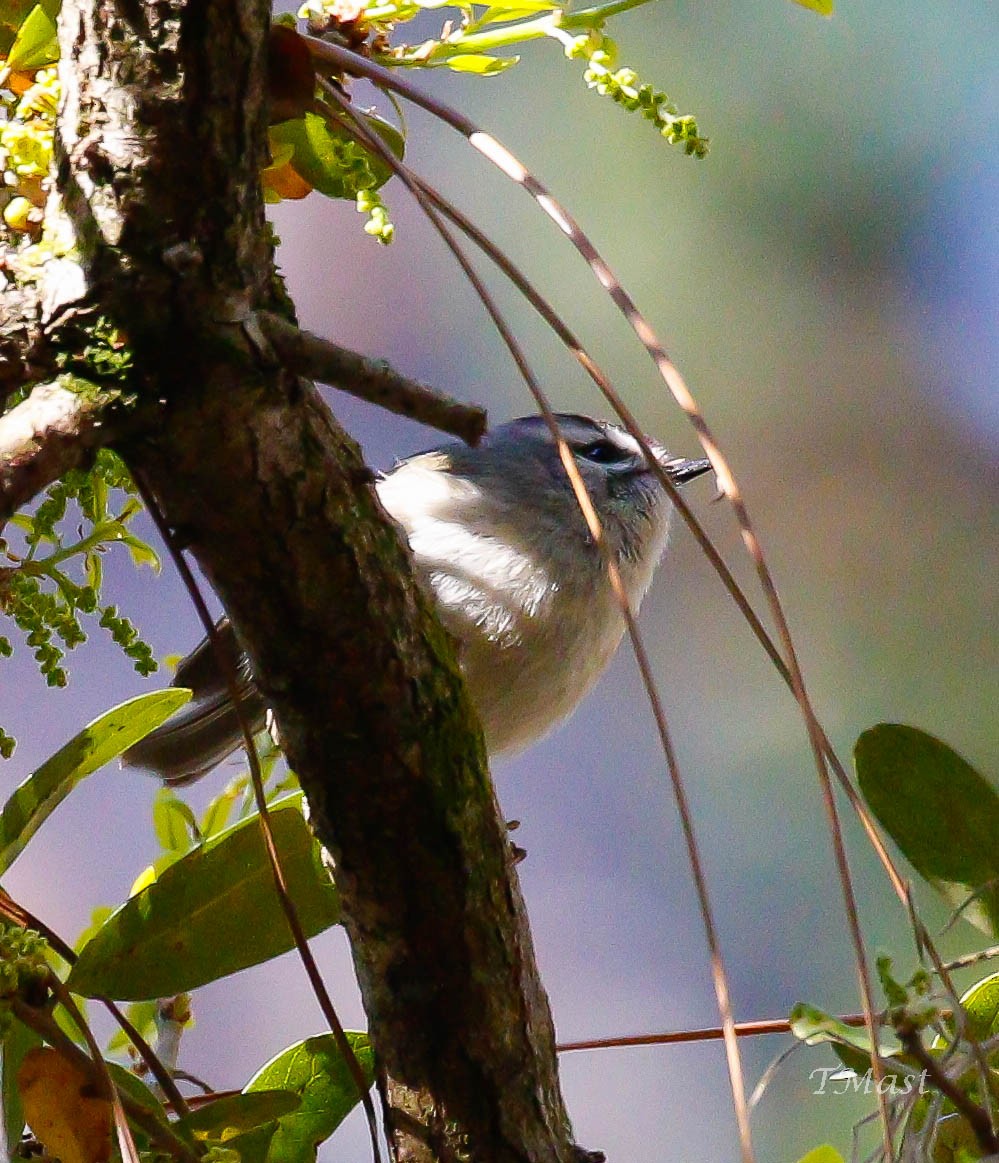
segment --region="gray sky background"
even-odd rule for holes
[[[621,59],[697,115],[714,148],[701,164],[659,144],[651,128],[589,93],[555,44],[532,46],[514,74],[479,83],[438,73],[418,81],[479,119],[567,202],[661,333],[732,459],[776,574],[820,718],[845,760],[860,730],[882,720],[908,722],[940,735],[986,773],[999,767],[995,713],[997,662],[997,370],[999,16],[987,3],[844,3],[830,22],[778,0],[749,5],[650,7],[619,22]],[[799,999],[839,1012],[857,1009],[851,956],[807,742],[793,705],[688,537],[679,529],[641,617],[693,806],[739,1019],[781,1016]],[[595,692],[566,727],[494,772],[505,814],[523,820],[521,875],[560,1035],[564,1040],[716,1024],[704,943],[665,771],[633,660],[624,648]],[[532,409],[471,291],[395,184],[387,187],[398,239],[387,252],[363,235],[354,210],[313,199],[276,209],[281,263],[305,325],[489,409],[496,422]],[[582,263],[527,199],[446,130],[414,112],[408,158],[502,241],[593,347],[647,428],[679,454],[697,455],[696,441],[645,357]],[[567,1055],[562,1074],[579,1141],[612,1159],[729,1161],[736,1144],[721,1048],[714,1045]],[[4,886],[71,939],[96,905],[117,902],[155,850],[147,822],[154,785],[110,767],[74,793],[15,866]],[[297,963],[287,958],[201,991],[182,1063],[221,1086],[237,1086],[282,1046],[321,1027]],[[20,748],[0,772],[6,791],[89,719],[127,695],[149,687],[98,637],[77,653],[69,692],[48,692],[25,652],[2,664],[2,719],[18,728]],[[811,1050],[785,1066],[754,1116],[761,1158],[795,1158],[825,1138],[848,1151],[851,1122],[869,1108],[855,1099],[812,1096],[808,1072],[833,1058]],[[171,571],[156,579],[109,558],[110,597],[137,621],[160,655],[189,649],[200,632]],[[558,409],[607,414],[594,390],[511,293],[500,291]],[[870,949],[891,947],[903,973],[912,961],[904,923],[853,823],[848,829]],[[330,393],[331,405],[377,466],[436,442],[435,435]],[[755,596],[732,518],[701,481],[687,494]],[[318,942],[347,1026],[363,1022],[341,936]],[[329,1161],[364,1152],[362,1129],[348,1125],[323,1151]],[[770,1038],[744,1046],[750,1083],[785,1042]],[[965,949],[978,937],[958,926],[944,949]],[[946,914],[926,896],[928,918],[939,924]]]

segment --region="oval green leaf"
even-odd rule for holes
[[[270,1143],[279,1127],[278,1121],[271,1121],[234,1137],[219,1145],[231,1150],[238,1152],[240,1163],[268,1163]]]
[[[154,831],[163,851],[167,853],[185,854],[200,837],[198,822],[191,807],[177,796],[170,787],[162,787],[157,792],[153,806],[153,823]]]
[[[6,871],[48,817],[78,783],[144,737],[190,699],[192,692],[183,688],[171,688],[134,697],[107,712],[91,723],[50,758],[15,790],[0,813],[0,876]]]
[[[973,1163],[984,1158],[981,1146],[972,1128],[962,1116],[954,1113],[939,1118],[933,1131],[932,1144],[932,1163]]]
[[[919,874],[927,880],[955,907],[965,905],[973,895],[975,899],[962,915],[992,936],[999,936],[999,850],[995,844],[999,831],[999,795],[990,783],[945,743],[914,727],[892,724],[881,724],[862,733],[855,746],[854,759],[861,791],[871,810]]]
[[[377,134],[397,159],[403,159],[405,151],[405,138],[398,128],[390,122],[371,112],[361,112],[361,117],[368,129]]]
[[[127,547],[133,564],[137,566],[147,565],[155,574],[161,573],[161,562],[159,556],[152,547],[130,532],[125,531],[119,538]]]
[[[145,1110],[154,1115],[166,1128],[172,1125],[162,1102],[145,1083],[133,1072],[114,1062],[106,1062],[111,1078],[118,1090],[130,1098]]]
[[[278,900],[257,817],[254,815],[206,842],[163,871],[159,878],[119,908],[83,948],[66,984],[73,992],[87,997],[108,996],[122,1000],[139,1000],[187,991],[285,953],[293,944],[285,916]],[[321,863],[320,850],[298,808],[301,796],[293,796],[271,807],[270,819],[281,864],[303,929],[311,937],[337,923],[340,913],[338,895]]]
[[[307,1039],[286,1049],[264,1066],[244,1088],[246,1093],[276,1088],[299,1095],[302,1103],[298,1110],[280,1119],[267,1156],[267,1163],[313,1163],[319,1144],[329,1137],[360,1099],[356,1083],[331,1034],[324,1034]],[[373,1053],[367,1033],[347,1031],[346,1035],[369,1087],[374,1078]]]
[[[194,1147],[194,1141],[169,1119],[163,1103],[144,1082],[131,1071],[116,1063],[108,1061],[106,1064],[112,1081],[119,1092],[133,1101],[158,1123],[163,1131],[172,1131],[180,1136],[190,1147]],[[133,1131],[143,1156],[150,1145],[147,1131],[141,1129],[133,1122]]]

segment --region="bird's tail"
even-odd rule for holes
[[[192,688],[194,699],[171,718],[121,755],[121,765],[146,769],[168,784],[176,786],[194,782],[240,747],[243,738],[237,711],[210,644],[206,638],[179,666],[172,685]],[[224,619],[217,626],[220,645],[234,667],[238,700],[254,734],[264,728],[267,706],[253,680],[248,661],[241,651],[228,621]]]

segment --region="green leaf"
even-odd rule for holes
[[[228,1141],[237,1135],[264,1125],[297,1110],[302,1103],[299,1095],[280,1089],[262,1089],[252,1093],[243,1093],[218,1099],[200,1108],[177,1122],[177,1128],[188,1131],[197,1140],[204,1142],[218,1141],[228,1146]]]
[[[193,1140],[176,1124],[171,1122],[161,1101],[147,1085],[131,1071],[114,1062],[107,1062],[106,1064],[115,1087],[151,1115],[166,1130],[172,1130],[193,1148]],[[146,1133],[133,1124],[133,1132],[141,1149],[150,1146]]]
[[[107,483],[99,472],[92,472],[90,476],[91,495],[93,502],[92,510],[88,515],[91,521],[95,524],[106,519],[108,508],[108,498],[109,492]]]
[[[267,1163],[306,1163],[315,1159],[318,1145],[329,1137],[360,1099],[355,1081],[331,1033],[309,1038],[285,1050],[264,1066],[243,1089],[247,1092],[278,1088],[301,1096],[301,1107],[295,1112],[281,1118],[267,1156]],[[346,1032],[347,1037],[369,1086],[373,1080],[373,1054],[367,1034],[362,1032]]]
[[[279,1121],[271,1121],[227,1140],[222,1146],[239,1153],[240,1163],[268,1163],[270,1144],[279,1128]]]
[[[960,1000],[968,1018],[967,1036],[981,1042],[991,1039],[999,1032],[999,973],[995,973],[981,980],[970,987]],[[948,1025],[955,1029],[953,1019],[948,1019]]]
[[[106,1062],[109,1072],[116,1087],[146,1110],[155,1114],[165,1126],[171,1125],[163,1105],[150,1088],[136,1074],[117,1063]]]
[[[276,895],[257,816],[252,816],[206,842],[163,871],[159,878],[120,907],[83,949],[67,983],[70,989],[85,996],[109,996],[127,1001],[169,995],[195,988],[286,952],[293,945],[286,919]],[[339,921],[339,899],[321,861],[321,854],[299,810],[300,796],[291,797],[271,808],[270,819],[282,867],[304,931],[310,938]]]
[[[34,6],[33,0],[4,0],[3,4],[0,4],[0,46],[8,46],[12,44],[17,29]]]
[[[6,871],[52,812],[81,780],[96,771],[162,723],[190,698],[190,692],[182,688],[170,688],[131,699],[110,710],[88,725],[20,785],[10,797],[0,813],[0,876]]]
[[[200,838],[198,823],[193,811],[187,803],[179,799],[171,789],[165,787],[159,789],[154,800],[153,809],[153,826],[158,840],[165,853],[186,853]]]
[[[517,64],[520,60],[519,56],[503,57],[496,57],[483,54],[458,54],[444,59],[443,64],[453,71],[483,76],[494,76]]]
[[[805,1156],[801,1157],[798,1163],[844,1163],[843,1158],[839,1152],[829,1144],[823,1144],[808,1152]]]
[[[541,12],[554,11],[554,5],[544,0],[518,0],[510,5],[492,5],[480,16],[476,18],[474,23],[476,27],[492,24],[509,22],[536,15]]]
[[[797,1003],[792,1009],[789,1019],[792,1033],[808,1045],[827,1043],[839,1044],[851,1047],[863,1054],[868,1066],[870,1062],[870,1040],[865,1029],[847,1025],[837,1018],[807,1003]],[[879,1052],[882,1057],[892,1056],[898,1052],[898,1044],[882,1040],[879,1044]]]
[[[391,170],[381,158],[366,151],[345,132],[338,131],[319,115],[308,113],[304,117],[282,122],[269,128],[272,149],[290,145],[293,149],[291,163],[296,172],[315,189],[328,197],[354,199],[360,189],[380,187],[391,177]],[[396,156],[401,157],[403,140],[397,130],[382,119],[367,114],[364,119],[368,126],[382,138]]]
[[[834,9],[834,5],[833,0],[794,0],[794,2],[821,15],[828,17],[832,16]]]
[[[862,733],[854,749],[854,760],[861,790],[873,813],[917,871],[955,907],[964,905],[973,894],[976,898],[962,915],[992,936],[999,936],[999,848],[995,845],[999,830],[999,796],[993,786],[945,743],[913,727],[883,723]]]
[[[102,563],[100,554],[96,552],[91,552],[84,555],[84,571],[86,584],[97,592],[100,592],[102,584]]]
[[[118,538],[128,549],[131,558],[134,565],[138,566],[147,565],[154,573],[159,574],[161,570],[161,562],[159,556],[152,547],[131,532],[125,531]]]
[[[8,55],[6,64],[12,72],[30,72],[55,62],[58,58],[58,45],[55,13],[45,10],[52,6],[39,4],[32,9],[19,28]]]
[[[25,1123],[19,1088],[17,1084],[17,1074],[25,1055],[33,1048],[42,1045],[42,1039],[32,1029],[13,1019],[0,1044],[0,1101],[2,1105],[4,1145],[6,1149],[5,1158],[12,1159],[21,1138]]]
[[[74,948],[77,953],[104,924],[115,910],[110,906],[97,906],[92,910],[90,922],[82,931],[77,938]]]
[[[207,838],[211,837],[222,831],[227,825],[240,793],[238,789],[232,786],[228,786],[218,795],[212,799],[203,813],[199,826],[201,834]]]
[[[60,1004],[56,1006],[53,1012],[53,1016],[58,1027],[67,1038],[81,1046],[85,1045],[85,1038],[75,1020],[75,1015],[70,1015],[65,1006]],[[75,998],[80,1014],[87,1020],[86,1003],[82,998]]]
[[[141,501],[137,497],[131,496],[126,498],[118,515],[118,521],[124,524],[143,509]]]
[[[402,132],[394,125],[372,112],[362,112],[361,116],[368,129],[379,136],[395,157],[400,160],[404,157],[405,149],[405,138]]]

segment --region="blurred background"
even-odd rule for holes
[[[496,134],[570,206],[664,339],[730,457],[775,572],[819,717],[846,762],[858,733],[879,721],[910,722],[942,737],[985,773],[997,774],[999,496],[999,295],[999,12],[986,2],[843,1],[830,21],[780,0],[749,4],[648,6],[612,26],[625,63],[696,115],[712,151],[702,163],[662,144],[650,126],[589,92],[554,42],[531,45],[514,73],[480,82],[439,72],[416,80]],[[641,615],[692,804],[739,1020],[784,1016],[798,999],[841,1013],[858,1010],[855,976],[814,770],[796,708],[685,531],[680,528]],[[529,856],[519,868],[561,1040],[716,1025],[703,936],[662,758],[632,657],[626,647],[573,720],[521,757],[494,765],[500,800]],[[365,236],[353,207],[313,198],[275,208],[281,263],[304,325],[488,408],[495,422],[532,411],[531,401],[472,293],[401,187],[386,187],[398,238],[387,251]],[[647,429],[678,454],[698,455],[696,440],[629,331],[563,238],[525,196],[442,126],[413,111],[408,159],[503,243],[591,346]],[[716,1044],[565,1054],[562,1075],[579,1142],[616,1160],[733,1159],[737,1145],[722,1049]],[[117,903],[156,850],[148,823],[154,784],[111,767],[81,786],[45,827],[6,879],[7,890],[72,940],[96,905]],[[221,1087],[239,1087],[271,1054],[322,1026],[298,964],[288,957],[201,991],[181,1063]],[[20,736],[15,757],[0,767],[5,795],[57,746],[112,703],[166,679],[141,680],[99,633],[74,658],[69,691],[49,692],[24,649],[2,666],[2,720]],[[871,1100],[819,1094],[809,1072],[835,1063],[822,1048],[800,1053],[782,1068],[752,1117],[760,1159],[794,1159],[824,1139],[849,1152],[851,1129]],[[134,573],[124,556],[107,563],[109,598],[135,619],[160,656],[191,648],[201,633],[175,576]],[[594,389],[525,307],[494,280],[556,408],[607,415]],[[870,950],[890,950],[903,977],[914,964],[905,921],[852,821],[847,832]],[[330,404],[378,468],[438,441],[436,435],[330,392]],[[701,480],[687,494],[754,597],[757,593],[731,515]],[[364,1023],[341,934],[317,942],[347,1026]],[[327,1161],[365,1152],[363,1127],[351,1122],[322,1149]],[[749,1086],[788,1039],[743,1042]],[[948,953],[978,944],[976,932],[961,922],[942,944]],[[238,769],[229,765],[190,798],[199,803]],[[931,927],[947,913],[924,893]]]

